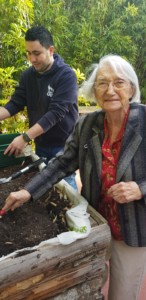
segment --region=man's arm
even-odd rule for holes
[[[10,113],[9,112],[6,108],[2,107],[0,107],[0,121],[1,121],[10,117]]]

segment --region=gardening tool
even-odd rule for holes
[[[17,157],[17,158],[26,157],[30,156],[33,162],[39,159],[39,156],[32,151],[32,147],[31,145],[27,145],[23,150],[21,154],[18,156]],[[43,160],[42,163],[39,164],[38,167],[41,172],[46,166],[46,164]]]
[[[46,169],[47,162],[47,158],[43,158],[42,164],[41,162],[38,166],[40,173],[45,167]],[[33,162],[39,159],[39,156],[33,152],[30,154],[30,156]]]
[[[17,172],[12,174],[10,177],[6,178],[1,178],[0,180],[0,184],[7,183],[14,179],[19,177],[20,175],[25,173],[29,170],[33,168],[35,166],[37,166],[43,162],[43,163],[47,160],[44,158],[39,158],[39,159],[35,161],[26,167],[22,169]]]

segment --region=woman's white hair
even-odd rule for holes
[[[132,97],[129,102],[140,102],[140,92],[138,78],[134,69],[130,63],[121,57],[117,55],[111,54],[105,56],[100,59],[99,64],[96,64],[92,65],[92,70],[91,74],[87,80],[83,82],[79,90],[79,96],[84,96],[87,100],[92,101],[96,101],[97,103],[97,99],[95,98],[94,89],[94,85],[96,81],[98,74],[99,70],[101,69],[103,65],[107,64],[111,66],[113,70],[118,74],[116,75],[121,75],[127,80],[129,80],[133,88],[134,92]]]

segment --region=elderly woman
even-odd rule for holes
[[[90,77],[82,86],[82,91],[89,98],[95,98],[101,109],[80,118],[76,125],[74,132],[69,138],[66,143],[64,153],[51,160],[46,169],[35,177],[27,184],[23,190],[11,193],[6,200],[3,209],[9,210],[13,210],[31,198],[35,201],[49,189],[55,183],[79,169],[82,183],[82,189],[81,193],[95,209],[103,215],[107,220],[111,229],[112,237],[112,251],[110,263],[110,275],[109,300],[137,300],[141,285],[146,274],[146,106],[139,104],[140,96],[138,80],[135,72],[132,66],[125,60],[119,56],[115,55],[107,55],[99,61]]]

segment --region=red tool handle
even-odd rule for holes
[[[2,209],[0,211],[0,216],[2,216],[6,214],[6,211]]]

